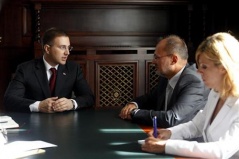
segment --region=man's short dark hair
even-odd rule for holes
[[[57,37],[64,36],[69,37],[66,32],[60,29],[53,27],[51,28],[50,28],[47,30],[45,32],[42,38],[42,47],[47,44],[50,45],[52,45],[53,40]]]

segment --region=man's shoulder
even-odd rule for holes
[[[26,61],[19,64],[18,67],[27,67],[32,66],[40,62],[40,59],[33,59]]]
[[[73,66],[77,66],[79,64],[77,62],[69,60],[67,60],[66,65]]]
[[[184,70],[182,74],[188,74],[197,75],[195,76],[200,77],[200,75],[197,71],[197,68],[195,63],[191,63],[186,65]]]
[[[185,83],[187,80],[187,82],[194,81],[199,81],[203,82],[202,79],[201,75],[197,72],[197,68],[195,63],[190,63],[192,64],[187,64],[185,67],[185,68],[180,77],[180,79],[185,79]]]
[[[78,70],[81,70],[81,65],[78,63],[74,61],[69,61],[69,60],[64,64],[66,65],[62,65],[60,66],[64,69],[66,69],[71,72],[74,72]]]
[[[74,61],[69,61],[69,60],[65,63],[64,67],[66,67],[68,69],[78,69],[76,68],[80,66],[80,64],[78,64],[78,63]]]
[[[185,70],[192,71],[196,72],[197,70],[197,68],[196,63],[190,62],[191,63],[187,63],[185,67]]]

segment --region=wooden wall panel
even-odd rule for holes
[[[136,97],[145,93],[145,85],[150,83],[146,83],[146,72],[145,70],[147,66],[145,60],[149,61],[152,59],[153,55],[152,55],[154,48],[146,48],[140,47],[142,48],[112,47],[92,47],[85,50],[78,51],[74,50],[69,57],[69,60],[73,60],[85,65],[82,67],[86,69],[86,77],[92,89],[96,96],[96,107],[114,107],[121,106],[130,100]]]
[[[125,61],[127,60],[122,61],[118,60],[114,61],[103,60],[105,61],[95,61],[96,70],[95,71],[95,75],[96,83],[95,81],[96,91],[96,106],[99,107],[117,107],[125,105],[126,103],[136,97],[136,93],[138,88],[138,82],[139,78],[137,78],[138,76],[137,61]]]
[[[169,15],[170,15],[168,10],[163,10],[159,8],[151,7],[146,7],[135,8],[134,6],[130,7],[118,6],[105,6],[105,8],[102,6],[98,8],[94,6],[82,6],[71,8],[55,8],[57,7],[47,8],[47,6],[41,9],[41,28],[44,30],[50,27],[50,26],[63,27],[63,29],[80,34],[81,32],[83,33],[88,32],[97,34],[102,33],[132,33],[149,33],[147,34],[163,33],[169,30]],[[61,24],[64,23],[64,25]]]
[[[194,51],[199,43],[208,35],[220,31],[227,31],[229,30],[238,35],[237,27],[238,29],[237,20],[233,19],[235,11],[233,4],[229,3],[216,7],[205,2],[193,2],[186,0],[165,1],[151,0],[57,0],[5,0],[0,2],[0,37],[2,37],[0,44],[0,60],[1,64],[0,73],[5,75],[0,80],[1,89],[0,90],[0,105],[8,82],[15,70],[17,65],[24,61],[29,60],[33,58],[42,56],[40,43],[40,39],[45,29],[54,26],[64,29],[69,33],[74,50],[68,59],[78,62],[82,67],[87,80],[95,93],[97,93],[99,86],[96,79],[98,75],[96,69],[98,66],[100,70],[104,65],[113,65],[120,61],[119,65],[121,66],[131,61],[137,61],[136,70],[137,68],[137,80],[135,96],[141,95],[150,90],[155,84],[157,77],[154,73],[154,69],[151,63],[152,56],[157,40],[163,36],[169,34],[177,34],[184,38],[189,47],[190,61],[194,61]],[[224,8],[231,10],[225,14],[220,11]]]
[[[51,27],[57,27],[66,30],[71,37],[72,44],[80,47],[105,46],[120,46],[143,47],[153,47],[158,39],[159,38],[170,33],[175,33],[184,35],[187,34],[187,23],[176,23],[179,21],[181,22],[187,20],[187,5],[181,5],[163,4],[153,5],[149,3],[148,5],[141,5],[136,2],[132,4],[132,3],[126,5],[121,3],[121,1],[115,1],[114,5],[105,3],[99,4],[93,2],[86,4],[80,1],[61,2],[57,3],[58,2],[47,3],[43,0],[34,1],[35,3],[36,17],[37,23],[36,32],[38,33],[37,37],[41,37],[45,30]]]
[[[130,1],[117,1],[107,4],[102,2],[96,3],[97,2],[88,3],[80,1],[70,1],[66,2],[60,1],[50,1],[53,3],[48,3],[44,0],[33,0],[35,5],[36,21],[36,39],[34,48],[35,52],[35,57],[40,57],[41,53],[40,38],[46,29],[53,27],[57,27],[65,30],[70,35],[71,43],[74,49],[68,59],[80,62],[86,61],[82,64],[86,78],[96,96],[96,107],[121,106],[132,99],[149,91],[156,83],[156,78],[151,65],[149,64],[152,59],[152,55],[154,52],[154,48],[159,38],[170,33],[176,32],[184,34],[186,29],[181,23],[179,28],[177,23],[178,19],[187,15],[187,5],[155,4],[142,5],[140,2],[130,3]],[[182,33],[180,28],[184,30]]]

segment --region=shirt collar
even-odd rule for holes
[[[46,70],[48,70],[53,67],[54,66],[52,66],[48,63],[47,62],[44,57],[43,55],[43,60]],[[53,68],[56,68],[57,71],[59,65],[60,64],[57,65]]]
[[[168,82],[172,88],[173,90],[176,84],[179,79],[179,78],[185,67],[185,65],[178,73],[171,78]]]

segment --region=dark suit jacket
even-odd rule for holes
[[[47,98],[51,97],[48,79],[47,78],[46,69],[42,58],[36,59],[23,63],[18,66],[14,77],[10,83],[5,93],[4,98],[4,104],[7,110],[11,110],[25,112],[30,112],[29,105],[37,101],[41,101]],[[70,98],[74,99],[78,104],[78,108],[89,107],[94,106],[95,98],[86,80],[84,79],[82,71],[79,65],[71,61],[67,61],[65,65],[59,65],[57,72],[57,75],[55,91],[55,96],[61,97]],[[71,97],[73,93],[76,97]]]
[[[205,106],[209,92],[209,90],[204,84],[199,73],[196,72],[197,69],[195,64],[187,64],[180,77],[174,89],[170,100],[167,107],[167,111],[164,111],[165,101],[165,94],[166,88],[168,81],[166,78],[162,77],[159,78],[159,82],[157,86],[153,90],[147,94],[139,97],[134,100],[132,100],[138,104],[140,110],[132,117],[132,121],[139,124],[148,125],[152,125],[152,117],[156,115],[158,120],[157,121],[158,127],[165,128],[173,126],[191,120],[196,114],[200,110]]]

